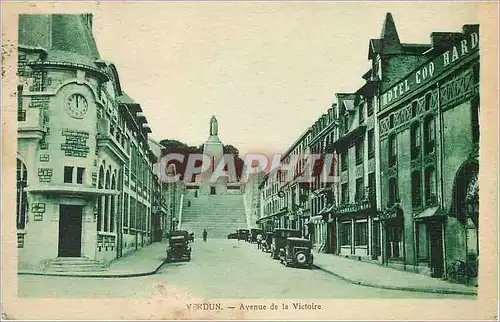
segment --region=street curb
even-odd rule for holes
[[[471,295],[477,295],[477,291],[470,291],[450,290],[438,288],[420,288],[414,287],[394,286],[390,286],[360,281],[349,278],[317,265],[313,265],[314,267],[319,269],[323,271],[353,284],[383,289],[396,290],[415,292],[425,293],[442,294],[448,294]]]
[[[81,274],[75,273],[77,274],[59,273],[50,273],[38,272],[22,271],[18,272],[18,275],[26,275],[49,276],[62,277],[95,278],[125,278],[136,277],[147,276],[156,274],[159,270],[167,261],[165,260],[159,264],[153,271],[134,273],[110,274],[103,275],[105,274]]]

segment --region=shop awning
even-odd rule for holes
[[[414,220],[417,221],[423,220],[440,219],[444,218],[444,215],[439,206],[435,206],[437,207],[432,207],[426,209],[420,213],[414,216]]]
[[[333,210],[335,206],[333,205],[326,205],[325,207],[320,210],[317,214],[317,215],[321,215],[331,213]]]
[[[326,205],[325,207],[320,210],[317,214],[317,215],[321,215],[326,213],[327,209]]]

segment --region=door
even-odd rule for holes
[[[443,252],[442,229],[440,223],[436,222],[432,222],[428,224],[429,232],[430,254],[430,261],[431,271],[432,277],[436,277],[438,278],[442,277],[444,265],[443,260]]]
[[[81,246],[82,224],[82,206],[72,205],[60,205],[59,228],[59,233],[58,256],[61,257],[81,257]]]
[[[337,253],[336,240],[336,227],[335,222],[332,222],[330,225],[329,229],[330,235],[329,233],[330,238],[329,239],[330,241],[329,250],[332,254],[336,254]]]
[[[215,195],[216,193],[216,191],[215,187],[210,187],[210,193],[211,195]]]

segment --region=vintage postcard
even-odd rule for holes
[[[497,319],[497,256],[498,4],[494,2],[152,2],[2,2],[2,319],[210,319],[227,320],[466,319]]]

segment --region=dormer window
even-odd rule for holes
[[[367,105],[367,109],[368,117],[372,115],[373,115],[374,110],[373,105],[373,98],[371,97],[367,98],[366,99]]]

